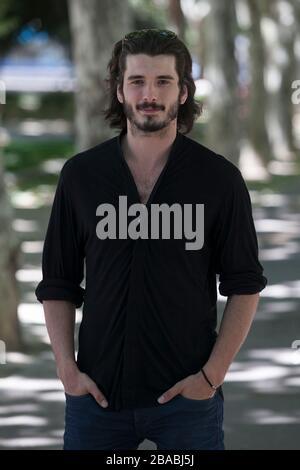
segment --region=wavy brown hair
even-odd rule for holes
[[[175,56],[176,71],[179,78],[179,84],[180,93],[182,92],[184,83],[187,86],[188,96],[184,104],[180,105],[177,118],[177,127],[182,133],[186,134],[190,132],[197,117],[201,115],[202,109],[202,105],[194,99],[196,87],[192,75],[192,58],[185,44],[172,31],[148,29],[130,33],[116,43],[113,50],[112,55],[107,67],[108,71],[108,76],[105,80],[108,89],[109,103],[107,109],[103,110],[104,118],[108,121],[111,128],[127,129],[127,121],[123,109],[123,104],[118,101],[117,96],[117,86],[123,87],[123,83],[126,66],[126,57],[130,54],[137,54],[141,53],[153,56],[162,54]]]

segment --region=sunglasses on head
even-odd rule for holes
[[[172,39],[177,37],[177,36],[173,31],[161,29],[142,29],[140,30],[134,31],[129,33],[124,36],[123,41],[140,38],[146,36],[149,32],[154,33],[167,39]]]

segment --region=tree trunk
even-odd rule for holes
[[[176,32],[179,38],[184,42],[186,42],[186,36],[185,38],[186,28],[186,23],[184,15],[181,7],[181,3],[180,0],[169,0],[169,7],[168,9],[171,22],[174,26],[176,30]]]
[[[284,5],[280,5],[279,1],[274,1],[270,6],[270,16],[276,26],[277,30],[278,43],[269,45],[270,47],[268,57],[273,67],[276,67],[280,79],[280,83],[278,89],[274,90],[271,96],[270,117],[274,124],[273,138],[274,150],[277,159],[282,160],[290,160],[294,158],[295,146],[293,131],[293,124],[294,106],[291,99],[291,85],[293,78],[297,76],[296,63],[294,49],[297,32],[297,24],[294,3],[286,1]],[[286,11],[289,7],[290,11]]]
[[[250,40],[251,83],[250,85],[249,108],[249,112],[247,122],[247,132],[251,147],[255,152],[260,160],[263,161],[265,167],[272,160],[273,154],[267,130],[267,110],[268,98],[264,83],[264,75],[266,59],[263,36],[261,30],[261,13],[259,4],[259,0],[247,0],[251,20],[251,24],[249,32]]]
[[[97,144],[111,136],[111,131],[105,123],[101,112],[106,106],[106,95],[104,78],[107,74],[107,66],[115,42],[130,30],[129,11],[128,2],[121,0],[68,0],[73,51],[78,85],[76,95],[76,125],[77,147],[81,150]]]
[[[210,5],[212,9],[204,21],[205,33],[205,38],[206,60],[204,72],[204,77],[210,81],[213,88],[209,98],[209,118],[206,135],[207,139],[207,144],[214,150],[223,155],[235,163],[238,163],[239,157],[239,142],[240,134],[239,130],[238,103],[237,66],[234,51],[234,42],[236,31],[236,18],[234,1],[230,0],[226,2],[222,2],[218,0],[211,0]]]
[[[19,252],[19,242],[12,228],[12,222],[13,218],[12,209],[6,194],[3,168],[1,150],[0,148],[0,340],[4,342],[6,350],[20,350],[23,346],[17,312],[18,312],[19,292],[15,274],[17,269],[17,265]]]

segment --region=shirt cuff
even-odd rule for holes
[[[45,300],[64,300],[69,301],[75,304],[76,308],[80,308],[83,302],[84,297],[85,289],[69,281],[61,279],[43,279],[38,285],[35,291],[36,296],[38,301],[42,303],[44,299]]]
[[[244,294],[244,295],[257,293],[263,290],[267,284],[267,278],[261,274],[253,272],[249,272],[247,273],[225,274],[220,274],[219,281],[220,281],[219,290],[220,294],[224,296],[237,295]]]

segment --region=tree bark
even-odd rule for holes
[[[286,0],[284,8],[290,8],[290,12],[282,11],[278,1],[271,2],[269,14],[271,18],[276,26],[277,30],[278,43],[275,44],[275,54],[274,51],[274,43],[272,50],[270,45],[269,55],[268,53],[269,60],[276,69],[280,77],[280,82],[279,89],[274,91],[271,96],[270,117],[273,121],[275,126],[274,137],[274,152],[278,160],[290,160],[294,158],[296,148],[294,139],[293,128],[293,124],[294,106],[291,99],[291,84],[293,80],[297,75],[295,54],[294,49],[297,33],[296,7],[293,2],[289,2]],[[289,16],[284,18],[284,14]]]
[[[128,2],[121,0],[68,0],[73,52],[77,79],[76,104],[76,125],[77,147],[81,150],[99,143],[112,135],[111,131],[105,123],[101,111],[106,105],[106,95],[104,79],[107,73],[107,66],[115,42],[130,30],[130,16]]]
[[[181,1],[179,0],[169,0],[169,15],[171,22],[174,26],[176,28],[176,32],[179,38],[184,42],[186,42],[186,35],[185,37],[186,29],[186,21],[181,6]]]
[[[247,0],[251,20],[251,24],[249,32],[250,42],[251,81],[250,87],[249,106],[249,111],[247,121],[247,133],[251,146],[259,158],[266,166],[273,159],[273,154],[267,130],[267,114],[268,98],[264,83],[264,74],[266,58],[263,36],[261,30],[261,13],[259,4],[259,0]]]
[[[204,67],[204,77],[208,79],[211,83],[213,88],[209,98],[209,120],[207,126],[207,144],[214,150],[223,155],[235,163],[238,163],[239,157],[240,135],[239,128],[238,91],[237,76],[238,70],[234,52],[234,42],[236,31],[236,18],[234,0],[229,0],[225,3],[218,0],[211,0],[210,5],[212,9],[204,21],[205,33],[205,37],[206,61]]]
[[[18,317],[19,291],[15,275],[17,268],[19,252],[20,252],[20,243],[12,227],[13,213],[12,208],[9,202],[5,188],[4,173],[3,169],[1,149],[0,150],[0,340],[4,341],[6,350],[21,350],[23,345]]]

